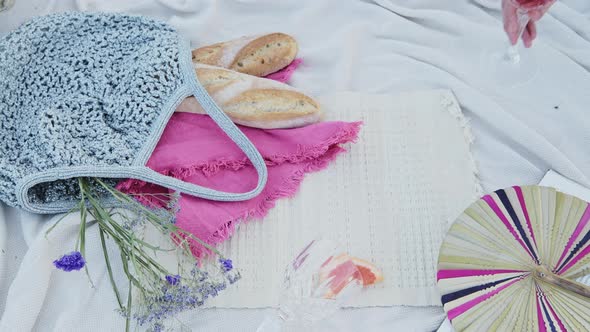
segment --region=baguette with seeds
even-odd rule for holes
[[[269,129],[301,127],[321,120],[321,109],[316,101],[290,86],[276,81],[256,77],[217,67],[200,64],[194,64],[197,77],[201,83],[219,106],[235,123],[256,128]],[[176,112],[186,112],[204,114],[204,111],[193,96],[184,100],[178,108]]]
[[[272,33],[264,35],[245,37],[212,45],[199,48],[192,51],[193,62],[215,66],[233,70],[238,72],[261,77],[276,72],[290,64],[296,57],[298,50],[298,45],[294,38],[284,33]]]

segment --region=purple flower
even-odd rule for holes
[[[168,275],[165,277],[167,282],[171,285],[175,286],[176,285],[180,282],[180,275]]]
[[[207,299],[216,296],[227,287],[227,282],[233,283],[239,279],[239,272],[233,268],[231,259],[219,259],[220,268],[224,270],[223,279],[219,280],[213,278],[205,271],[200,270],[196,265],[192,268],[188,274],[178,275],[167,275],[163,278],[159,277],[152,281],[160,287],[154,289],[153,293],[146,297],[141,305],[132,315],[132,316],[140,326],[148,325],[148,331],[159,331],[163,326],[163,320],[173,316],[184,311],[193,309],[203,305]],[[230,268],[232,272],[227,272]]]
[[[159,323],[155,323],[152,327],[152,331],[155,332],[159,332],[163,331],[164,327],[163,324],[162,324],[158,322]]]
[[[221,268],[225,271],[223,272],[227,272],[233,269],[232,260],[230,259],[219,259],[220,264],[221,262]]]
[[[80,252],[75,251],[68,254],[64,255],[60,258],[52,262],[56,268],[68,272],[82,269],[86,263]]]

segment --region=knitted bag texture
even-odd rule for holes
[[[266,179],[266,168],[260,155],[249,141],[218,107],[199,82],[192,67],[189,45],[167,24],[141,16],[95,13],[66,13],[34,18],[0,40],[0,199],[9,205],[21,207],[31,212],[44,213],[65,212],[75,206],[79,199],[77,177],[94,177],[108,179],[131,178],[144,180],[184,193],[208,199],[226,201],[246,200],[255,196],[263,189]],[[195,96],[207,112],[220,127],[244,152],[256,167],[259,177],[258,186],[248,193],[226,193],[202,187],[162,175],[145,166],[168,120],[180,102],[188,96]],[[105,204],[113,203],[104,195]]]

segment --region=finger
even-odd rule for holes
[[[530,48],[536,36],[536,28],[533,22],[530,22],[527,26],[523,33],[522,39],[524,44],[526,48]]]
[[[532,21],[527,25],[527,30],[529,33],[531,38],[531,42],[537,38],[537,32],[536,23]]]
[[[504,0],[502,3],[503,13],[504,29],[509,38],[510,42],[514,45],[518,42],[518,34],[519,30],[518,26],[517,9],[510,1]]]
[[[529,32],[526,28],[522,35],[522,40],[525,47],[526,48],[530,48],[532,45],[532,41],[530,37],[530,33]]]

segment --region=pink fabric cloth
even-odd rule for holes
[[[265,76],[265,78],[275,80],[283,83],[287,83],[290,79],[295,70],[304,62],[301,58],[296,58],[298,59],[293,60],[288,66],[274,73],[268,74],[270,75]]]
[[[355,141],[360,127],[361,123],[331,122],[322,122],[305,127],[292,129],[265,130],[246,127],[239,127],[258,149],[264,158],[268,167],[268,182],[262,193],[256,198],[243,202],[215,202],[184,195],[180,198],[180,210],[177,215],[177,225],[208,243],[214,245],[220,243],[231,235],[237,223],[265,216],[278,198],[293,196],[306,173],[321,170],[340,153],[344,151],[340,144]],[[257,173],[245,156],[207,115],[184,113],[174,113],[146,166],[159,172],[199,185],[230,192],[245,192],[254,188],[257,181]],[[137,180],[129,180],[121,181],[117,188],[128,193],[168,193],[167,189]],[[208,252],[203,246],[193,243],[192,248],[195,255],[199,257]]]

